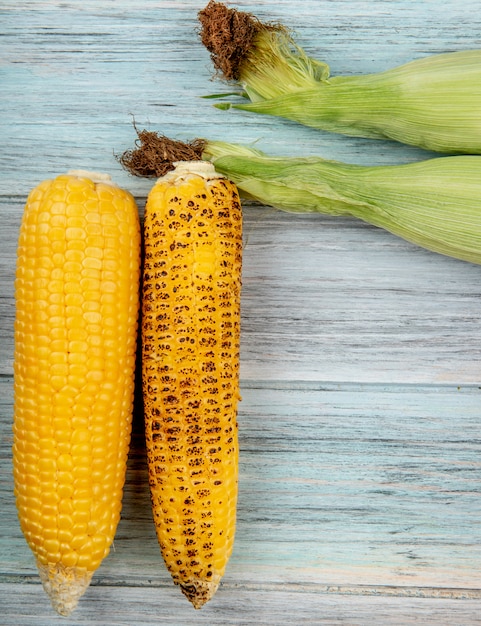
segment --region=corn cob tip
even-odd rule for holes
[[[180,585],[182,592],[192,604],[195,609],[199,609],[214,596],[220,584],[221,576],[217,575],[208,581],[204,579],[192,579],[189,581],[184,583],[180,583]]]
[[[49,598],[54,609],[62,616],[68,616],[76,607],[79,600],[89,586],[93,573],[83,568],[71,567],[67,567],[61,564],[45,564],[37,562],[39,574],[43,587]]]
[[[73,176],[79,178],[85,178],[89,179],[94,183],[101,183],[113,186],[114,187],[119,187],[114,182],[109,174],[100,172],[96,172],[87,170],[79,169],[72,169],[67,172],[67,176]]]
[[[178,185],[190,177],[199,177],[207,181],[220,179],[225,177],[224,175],[217,172],[213,163],[206,161],[177,161],[173,163],[174,168],[161,177],[162,182],[174,185]]]

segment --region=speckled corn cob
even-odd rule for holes
[[[14,433],[13,456],[15,494],[21,528],[35,556],[42,582],[56,610],[63,615],[70,614],[89,584],[93,573],[108,553],[119,521],[131,426],[137,327],[140,242],[138,211],[131,195],[112,184],[109,176],[77,171],[41,183],[30,193],[25,209],[19,237],[17,267],[14,372]]]
[[[239,363],[242,218],[240,203],[235,185],[216,173],[211,164],[195,161],[178,163],[176,169],[159,179],[149,195],[145,211],[145,261],[143,283],[142,353],[146,435],[153,512],[157,535],[163,557],[174,581],[196,608],[200,608],[216,591],[233,548],[236,514],[238,449],[236,416],[239,397]]]

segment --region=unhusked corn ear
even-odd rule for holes
[[[308,55],[296,42],[290,31],[280,23],[263,23],[252,14],[228,7],[222,3],[211,0],[199,14],[202,42],[209,51],[216,70],[226,79],[235,81],[248,102],[223,102],[214,106],[223,109],[231,108],[285,118],[320,130],[373,139],[390,139],[432,151],[454,154],[481,154],[481,49],[471,49],[432,55],[380,72],[361,75],[331,75],[330,67],[324,62]]]
[[[63,615],[70,614],[89,584],[93,573],[108,553],[119,521],[131,427],[139,298],[140,238],[138,212],[133,196],[113,184],[108,176],[76,171],[41,183],[29,194],[20,229],[15,287],[16,311],[15,319],[13,461],[15,495],[21,529],[35,556],[42,582],[56,610]]]
[[[237,407],[239,396],[240,292],[241,286],[242,222],[241,207],[236,187],[228,180],[217,174],[210,163],[195,161],[178,163],[176,169],[157,181],[148,198],[144,217],[145,255],[143,282],[142,361],[146,438],[153,514],[161,552],[174,581],[196,608],[200,608],[216,591],[233,548],[236,514],[238,462]]]
[[[233,181],[241,192],[260,203],[291,212],[304,213],[314,212],[333,215],[349,215],[394,234],[429,250],[473,263],[481,264],[481,157],[472,155],[447,156],[398,165],[384,165],[366,166],[338,162],[314,156],[306,157],[271,157],[251,147],[214,141],[205,143],[202,157],[211,161],[217,170]]]

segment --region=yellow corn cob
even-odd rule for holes
[[[143,283],[142,360],[146,434],[150,484],[156,533],[164,560],[175,582],[196,608],[200,608],[216,591],[233,548],[236,515],[238,450],[236,414],[239,397],[239,364],[242,213],[236,187],[216,172],[210,163],[195,161],[178,163],[176,169],[158,180],[149,195],[145,211],[145,259]]]
[[[73,171],[42,183],[30,193],[25,209],[19,238],[17,267],[14,372],[14,428],[13,461],[15,494],[21,528],[35,556],[42,582],[54,608],[62,615],[69,615],[88,586],[93,573],[110,550],[119,519],[131,427],[137,327],[140,242],[138,212],[132,195],[114,185],[108,176],[79,171]]]

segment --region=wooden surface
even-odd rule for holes
[[[130,178],[113,157],[133,144],[132,114],[137,124],[179,139],[202,137],[252,143],[273,154],[313,154],[363,164],[408,162],[428,155],[390,142],[373,142],[319,133],[282,120],[214,109],[202,96],[226,88],[212,77],[208,56],[198,41],[196,15],[206,2],[190,0],[4,1],[0,3],[1,108],[0,195],[2,217],[0,255],[0,623],[10,626],[93,625],[260,625],[299,624],[406,625],[416,623],[463,626],[481,623],[481,343],[480,332],[481,268],[424,251],[377,229],[346,219],[284,214],[263,206],[245,204],[240,434],[240,486],[236,546],[223,583],[213,600],[196,612],[171,582],[158,551],[150,513],[141,416],[136,412],[122,517],[114,546],[71,619],[55,616],[39,583],[33,559],[19,530],[12,492],[11,457],[13,318],[13,288],[16,240],[26,194],[37,183],[73,167],[105,171],[136,195],[141,213],[151,182]],[[332,74],[374,72],[432,53],[481,47],[481,14],[478,1],[380,0],[258,0],[237,2],[237,7],[293,27],[307,52],[330,63]]]

